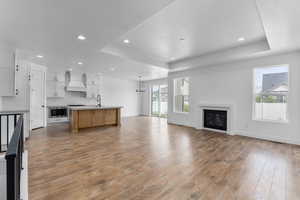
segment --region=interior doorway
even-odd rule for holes
[[[164,84],[160,85],[153,85],[151,89],[151,115],[154,116],[166,118],[167,117],[168,109],[168,85]]]
[[[34,64],[31,64],[30,73],[30,122],[31,129],[34,129],[47,126],[46,125],[46,68],[42,66]]]

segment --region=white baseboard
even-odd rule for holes
[[[300,145],[300,140],[295,140],[287,138],[283,138],[277,137],[261,134],[258,135],[257,133],[242,131],[234,131],[235,135],[237,135],[249,137],[257,139],[265,140],[270,141],[284,143],[298,145]]]
[[[272,136],[265,134],[259,134],[254,132],[250,132],[242,130],[232,130],[227,134],[234,136],[232,135],[237,135],[244,136],[257,139],[283,143],[289,144],[300,145],[300,140],[297,140],[289,138],[282,138],[280,137]],[[189,124],[182,122],[178,122],[180,123],[168,119],[168,123],[184,126],[195,128],[195,129],[200,130],[198,126]]]
[[[21,173],[21,199],[24,200],[28,200],[28,152],[26,149],[23,154],[23,168],[24,168]]]
[[[183,126],[194,128],[195,128],[192,124],[181,122],[176,122],[169,119],[167,119],[167,122],[171,124]]]
[[[234,135],[238,135],[248,137],[262,140],[266,140],[268,141],[284,143],[289,144],[300,145],[300,140],[296,140],[288,138],[282,138],[274,136],[272,136],[264,134],[258,134],[253,132],[249,132],[241,130],[233,130],[229,132],[228,133],[228,134],[234,136]],[[200,130],[202,129],[194,125],[194,127],[195,129]],[[214,131],[216,130],[211,130]],[[216,132],[218,132],[217,130]]]

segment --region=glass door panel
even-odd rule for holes
[[[168,86],[166,85],[160,85],[160,93],[159,97],[160,107],[160,117],[167,117],[168,109]]]
[[[152,102],[151,106],[152,110],[151,108],[151,114],[155,116],[158,116],[159,114],[159,109],[160,111],[159,106],[159,86],[153,86],[151,92],[152,92],[151,97],[151,104]]]
[[[163,117],[167,117],[168,107],[168,86],[166,85],[153,85],[151,91],[151,115],[154,116]]]

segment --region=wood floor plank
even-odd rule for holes
[[[67,124],[52,126],[34,131],[30,140],[25,143],[29,153],[29,195],[31,200],[58,200],[62,199],[83,200],[99,200],[103,199],[116,200],[236,200],[268,199],[273,200],[289,200],[300,199],[299,187],[300,183],[300,150],[299,146],[275,143],[238,136],[229,136],[219,133],[197,130],[183,126],[169,125],[165,119],[145,117],[124,118],[121,127],[107,127],[86,129],[78,134],[71,134]]]
[[[281,157],[275,158],[274,159],[274,171],[271,188],[269,194],[268,200],[287,200],[286,197],[286,159],[283,146],[275,146],[277,147],[273,149],[277,152],[275,153],[277,153],[281,155]]]

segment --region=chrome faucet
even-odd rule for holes
[[[97,96],[97,106],[100,107],[101,107],[101,95],[99,93]]]

